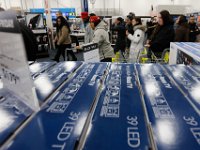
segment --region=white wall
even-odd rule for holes
[[[200,11],[200,1],[198,0],[163,0],[96,0],[96,2],[94,6],[96,8],[104,8],[104,4],[103,6],[104,2],[105,1],[106,1],[106,6],[105,8],[113,8],[122,9],[122,14],[125,15],[129,13],[130,12],[135,12],[135,14],[140,16],[149,15],[151,9],[151,5],[153,5],[155,11],[156,6],[159,5],[174,5],[172,4],[179,5],[191,5],[192,7],[193,8],[189,10],[192,11]],[[120,7],[119,5],[120,2]],[[91,5],[90,6],[91,8]]]
[[[1,7],[6,8],[4,9],[9,9],[11,7],[21,7],[22,9],[26,9],[27,7],[27,9],[36,7],[36,8],[38,7],[39,8],[43,7],[43,3],[42,0],[40,0],[40,3],[39,0],[37,0],[39,2],[37,3],[34,2],[35,0],[0,0]]]
[[[173,0],[96,0],[96,2],[94,6],[96,8],[106,8],[112,8],[121,9],[121,10],[124,16],[130,12],[135,12],[137,16],[138,15],[149,15],[149,13],[151,9],[151,5],[153,5],[155,9],[156,4],[157,5],[171,5],[175,4],[180,5],[191,5],[192,7],[193,8],[188,11],[200,11],[200,0],[174,0],[174,3]],[[22,1],[22,8],[28,8],[26,9],[33,8],[40,8],[44,7],[44,5],[43,0],[0,0],[0,5],[1,3],[3,8],[17,7],[21,7],[21,1]],[[80,0],[50,0],[51,4],[51,7],[75,7],[77,11],[79,15],[81,11],[81,4]],[[92,8],[92,6],[90,3],[90,8]]]
[[[122,14],[125,15],[129,13],[130,12],[135,12],[137,16],[138,15],[141,16],[145,15],[149,15],[149,14],[151,10],[151,5],[153,5],[155,11],[157,5],[191,5],[191,8],[188,10],[191,12],[200,11],[200,0],[100,0],[96,0],[96,2],[94,6],[96,8],[104,8],[104,1],[106,2],[105,8],[115,8],[120,9],[122,10]],[[92,6],[90,3],[90,8],[92,8]],[[120,3],[120,7],[119,5]]]

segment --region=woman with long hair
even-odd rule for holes
[[[116,18],[116,19],[114,23],[112,26],[111,30],[113,31],[117,31],[117,39],[115,44],[114,51],[115,53],[119,51],[122,53],[124,53],[126,46],[126,31],[125,24],[123,18],[120,17]]]
[[[70,33],[71,31],[68,23],[64,17],[63,16],[59,16],[56,21],[56,36],[55,41],[58,48],[56,55],[54,59],[55,61],[59,62],[60,55],[62,54],[62,55],[65,61],[65,51],[68,47],[69,50],[67,50],[67,55],[69,59],[69,55],[71,55],[73,61],[76,61],[77,59],[72,50],[69,49],[72,48],[71,44],[71,40]]]
[[[162,53],[165,49],[170,47],[170,42],[173,42],[174,40],[175,34],[173,24],[174,26],[174,22],[170,14],[167,10],[162,10],[158,15],[158,23],[152,35],[148,41],[147,39],[147,43],[146,46],[149,47],[150,51],[154,52],[155,56],[161,59]]]
[[[182,15],[180,15],[177,20],[176,23],[178,26],[176,30],[175,31],[175,42],[189,42],[189,31],[190,33],[188,22],[186,16]]]

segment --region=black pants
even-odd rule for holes
[[[59,62],[60,55],[62,54],[62,55],[64,59],[65,62],[65,52],[67,48],[72,48],[71,44],[62,44],[64,45],[59,45],[58,48],[55,58],[56,61]],[[72,60],[72,61],[76,61],[77,59],[73,51],[71,50],[67,50],[67,55],[69,59],[70,57],[68,56],[71,56]]]

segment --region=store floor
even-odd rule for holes
[[[42,62],[53,61],[52,59],[55,57],[57,50],[55,49],[51,49],[53,50],[49,50],[49,57],[41,58],[37,59],[38,62]],[[78,61],[82,61],[81,53],[75,53],[77,52],[74,53],[77,58]],[[60,61],[64,61],[63,57],[61,55],[60,57]]]

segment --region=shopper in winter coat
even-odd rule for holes
[[[126,31],[127,29],[129,33],[133,35],[134,33],[132,22],[133,18],[132,16],[128,15],[126,19]],[[129,49],[131,44],[131,42],[127,37],[126,39],[126,48]]]
[[[58,48],[58,50],[54,59],[52,59],[58,62],[59,62],[60,55],[62,54],[62,55],[65,61],[65,51],[68,47],[70,49],[71,47],[71,42],[70,31],[71,33],[69,25],[65,18],[63,16],[59,16],[56,21],[56,36],[55,41]],[[68,50],[67,49],[67,53],[68,57],[70,54],[72,58],[72,60],[77,60],[77,59],[72,50]]]
[[[93,16],[91,17],[90,18],[90,23],[91,27],[94,31],[94,33],[93,42],[98,44],[99,50],[100,60],[103,62],[110,62],[112,61],[112,57],[116,56],[114,54],[113,47],[112,49],[111,44],[109,40],[109,35],[106,29],[106,27],[104,21],[101,21],[99,17],[97,16]]]
[[[176,30],[175,33],[175,42],[189,42],[189,26],[187,22],[186,16],[182,15],[180,16],[179,16],[176,22],[177,26],[178,25]]]
[[[112,30],[115,31],[117,31],[117,38],[116,43],[114,49],[115,54],[116,52],[121,51],[123,53],[125,51],[126,45],[126,31],[125,24],[123,18],[119,17],[115,20],[115,22],[112,26]]]
[[[149,22],[147,22],[147,29],[146,34],[147,32],[147,38],[150,38],[157,24],[157,18],[155,15],[154,18],[153,16]]]
[[[135,17],[132,21],[133,27],[134,25],[133,31],[134,29],[134,35],[131,34],[127,31],[126,33],[129,40],[131,40],[130,52],[129,57],[129,62],[133,62],[131,63],[137,62],[137,61],[139,58],[140,51],[144,48],[144,44],[145,36],[145,26],[142,25],[141,18],[137,17]]]
[[[189,23],[190,34],[189,35],[189,41],[191,42],[195,42],[198,34],[200,33],[200,29],[199,31],[198,27],[195,22],[195,17],[194,16],[190,16]]]
[[[149,47],[149,52],[153,52],[157,58],[161,58],[162,54],[162,53],[165,49],[170,47],[170,42],[173,42],[175,37],[175,34],[173,26],[174,23],[172,17],[171,19],[170,13],[166,10],[162,10],[158,15],[158,24],[153,33],[151,37],[147,42],[145,46],[148,47]],[[151,55],[151,53],[149,53],[149,58]]]
[[[81,15],[81,17],[83,21],[85,29],[84,43],[86,44],[92,42],[93,38],[94,31],[92,29],[89,23],[89,18],[90,18],[88,14],[88,12],[82,12]]]

